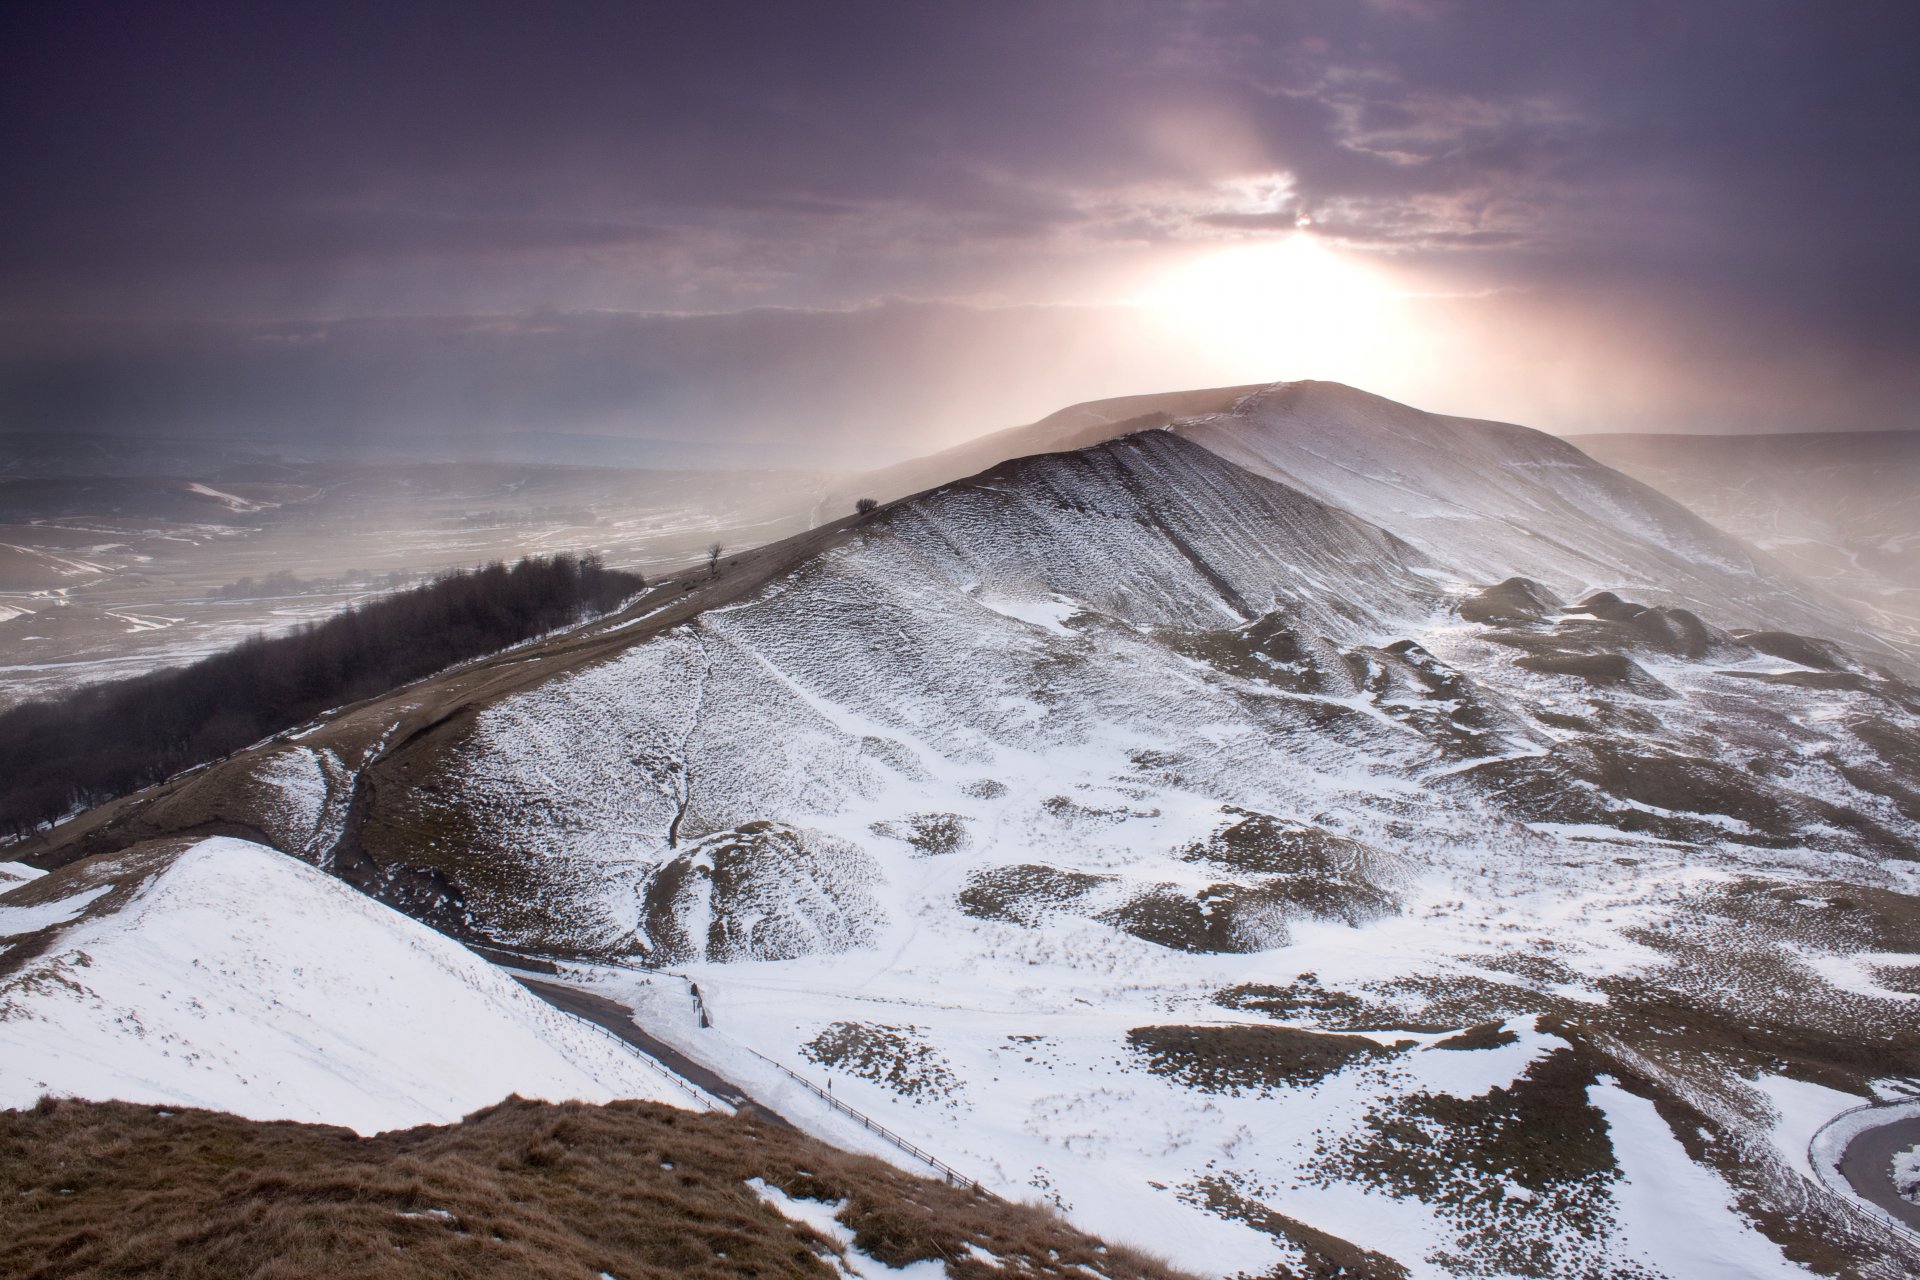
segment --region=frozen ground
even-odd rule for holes
[[[1891,1280],[1914,1261],[1810,1176],[1803,1135],[1910,1065],[1917,1036],[1920,693],[1861,649],[1844,614],[1669,502],[1521,429],[1429,419],[1357,395],[1277,389],[1228,414],[1066,455],[1019,461],[883,511],[830,551],[620,652],[370,750],[327,728],[209,770],[194,795],[325,866],[343,849],[381,864],[391,886],[430,885],[437,920],[498,944],[580,960],[576,977],[639,1009],[647,1027],[826,1137],[875,1149],[755,1054],[785,1065],[1004,1194],[1049,1199],[1083,1226],[1212,1274],[1343,1268],[1420,1276],[1690,1277],[1851,1269]],[[698,1028],[685,987],[661,968],[697,980],[718,1025]]]
[[[512,1093],[546,1099],[640,1097],[698,1107],[698,1095],[604,1035],[549,1008],[467,950],[290,857],[243,841],[213,837],[168,858],[127,854],[120,864],[90,864],[86,884],[45,902],[17,906],[18,890],[0,899],[0,945],[36,952],[18,960],[0,952],[0,1106],[23,1107],[45,1094],[202,1107],[262,1119],[292,1119],[345,1125],[363,1133],[452,1120]],[[31,886],[45,897],[68,872]]]
[[[1650,614],[1639,630],[1563,602],[1522,621],[1465,619],[1466,588],[1423,549],[1158,435],[1067,458],[1021,463],[925,500],[757,597],[487,710],[443,767],[441,791],[407,801],[420,830],[460,829],[501,881],[469,883],[470,916],[524,947],[637,954],[697,979],[723,1035],[688,1041],[748,1080],[746,1045],[811,1078],[1004,1194],[1049,1198],[1090,1229],[1226,1273],[1315,1264],[1319,1231],[1429,1275],[1693,1275],[1709,1253],[1737,1274],[1793,1273],[1755,1215],[1820,1194],[1776,1146],[1748,1024],[1855,1045],[1913,1030],[1911,1002],[1870,975],[1920,961],[1911,942],[1869,947],[1853,894],[1904,888],[1914,819],[1871,782],[1887,765],[1851,725],[1911,720],[1898,684],[1806,688],[1800,667],[1704,624],[1689,654],[1682,615]],[[1619,649],[1633,655],[1616,683],[1515,664]],[[1766,596],[1763,575],[1716,566],[1721,617]],[[616,997],[659,1000],[607,975]]]

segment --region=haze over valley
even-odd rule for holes
[[[0,968],[0,1274],[34,1276],[1320,1280],[1899,1280],[1920,1273],[1920,457],[1914,403],[1912,14],[1896,6],[1630,5],[1594,11],[1398,0],[1329,5],[526,7],[36,9],[0,18],[0,211]]]

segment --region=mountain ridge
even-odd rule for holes
[[[1789,629],[1818,629],[1904,665],[1903,656],[1870,631],[1842,603],[1795,578],[1781,565],[1722,531],[1658,490],[1599,463],[1566,439],[1515,424],[1431,414],[1339,383],[1279,383],[1242,398],[1229,413],[1205,416],[1176,428],[1223,456],[1370,518],[1485,584],[1516,575],[1539,579],[1570,595],[1630,587],[1674,603],[1724,612],[1763,606]],[[1401,450],[1366,447],[1388,434]],[[1752,625],[1747,619],[1723,616],[1724,625]],[[1506,510],[1487,509],[1493,495]]]
[[[1804,1165],[1800,1127],[1920,1070],[1920,1027],[1904,991],[1918,953],[1920,691],[1860,654],[1720,605],[1803,607],[1799,586],[1755,560],[1694,569],[1635,514],[1668,508],[1521,428],[1462,428],[1577,475],[1488,474],[1488,494],[1459,493],[1460,471],[1416,467],[1390,422],[1356,444],[1332,433],[1252,457],[1265,411],[1259,391],[1212,417],[1008,462],[660,589],[625,614],[435,679],[50,833],[37,849],[49,861],[175,823],[236,822],[457,936],[569,961],[576,980],[637,1009],[652,1033],[736,1079],[777,1066],[835,1082],[835,1094],[1005,1194],[1041,1194],[1100,1234],[1194,1252],[1220,1273],[1300,1264],[1299,1225],[1432,1275],[1673,1276],[1677,1215],[1755,1274],[1794,1274],[1780,1254],[1892,1277],[1909,1255],[1864,1229]],[[1674,592],[1587,576],[1633,555],[1692,575]],[[1360,446],[1391,453],[1396,490],[1339,463]],[[694,1021],[682,987],[652,981],[663,966],[697,981],[718,1036]],[[1605,519],[1564,499],[1593,483],[1620,499]],[[1239,452],[1288,483],[1206,447],[1237,430]],[[1682,1188],[1666,1206],[1635,1192],[1653,1184]]]

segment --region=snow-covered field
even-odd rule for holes
[[[0,899],[0,946],[19,947],[40,930],[55,929],[39,950],[0,979],[0,1106],[25,1107],[44,1094],[203,1107],[261,1119],[291,1119],[345,1125],[363,1133],[452,1120],[512,1093],[545,1099],[639,1097],[696,1107],[701,1102],[685,1085],[606,1035],[551,1008],[466,949],[284,854],[239,840],[212,837],[160,862],[129,855],[121,866],[94,863],[85,870],[93,883],[38,905],[13,905],[18,891]],[[107,897],[122,899],[109,910],[89,910]]]

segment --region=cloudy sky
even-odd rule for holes
[[[1431,408],[1518,420],[1557,431],[1911,428],[1919,385],[1920,6],[1903,3],[1347,0],[1324,3],[661,3],[168,4],[13,4],[0,19],[0,429],[488,434],[552,428],[892,458],[1098,396],[1285,377],[1334,377]]]

